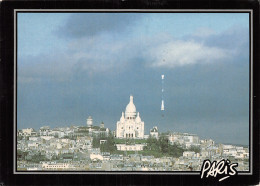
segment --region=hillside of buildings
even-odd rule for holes
[[[157,126],[150,130],[150,134],[142,139],[134,139],[116,138],[113,131],[111,131],[102,125],[100,126],[90,126],[92,127],[76,126],[57,128],[41,127],[39,132],[31,128],[19,130],[17,134],[17,166],[18,170],[75,170],[92,171],[96,170],[115,171],[127,171],[131,170],[138,171],[198,171],[204,159],[210,159],[219,160],[226,158],[239,163],[238,170],[248,170],[249,166],[248,162],[249,158],[248,147],[219,144],[215,144],[213,140],[209,139],[200,139],[196,134],[180,133],[176,132],[160,133]]]

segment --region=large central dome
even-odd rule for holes
[[[130,101],[128,105],[126,106],[126,110],[125,111],[126,117],[136,116],[136,108],[133,102],[133,97],[131,94],[130,99]]]

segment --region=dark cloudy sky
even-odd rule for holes
[[[129,101],[130,94],[134,95],[134,102],[145,125],[146,135],[151,127],[158,126],[160,131],[168,131],[185,132],[198,134],[202,138],[211,138],[217,142],[225,143],[248,144],[249,126],[249,13],[243,13],[18,13],[18,93],[17,124],[19,129],[30,127],[37,129],[41,126],[47,125],[51,127],[77,125],[85,125],[87,116],[91,115],[98,126],[102,120],[106,126],[115,131],[116,124]],[[161,98],[161,74],[165,74],[164,91],[165,109],[163,118],[160,110]]]

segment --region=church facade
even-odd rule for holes
[[[126,107],[125,112],[126,113],[122,112],[122,115],[119,121],[117,122],[116,127],[116,138],[122,138],[139,139],[143,139],[144,137],[144,122],[141,120],[139,112],[136,112],[136,108],[133,102],[133,97],[131,94],[130,99],[130,100],[127,106]]]

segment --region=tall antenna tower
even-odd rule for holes
[[[164,95],[163,97],[164,91],[164,75],[161,75],[161,89],[162,87],[161,92],[161,111],[164,111]],[[162,113],[162,118],[164,116]]]

